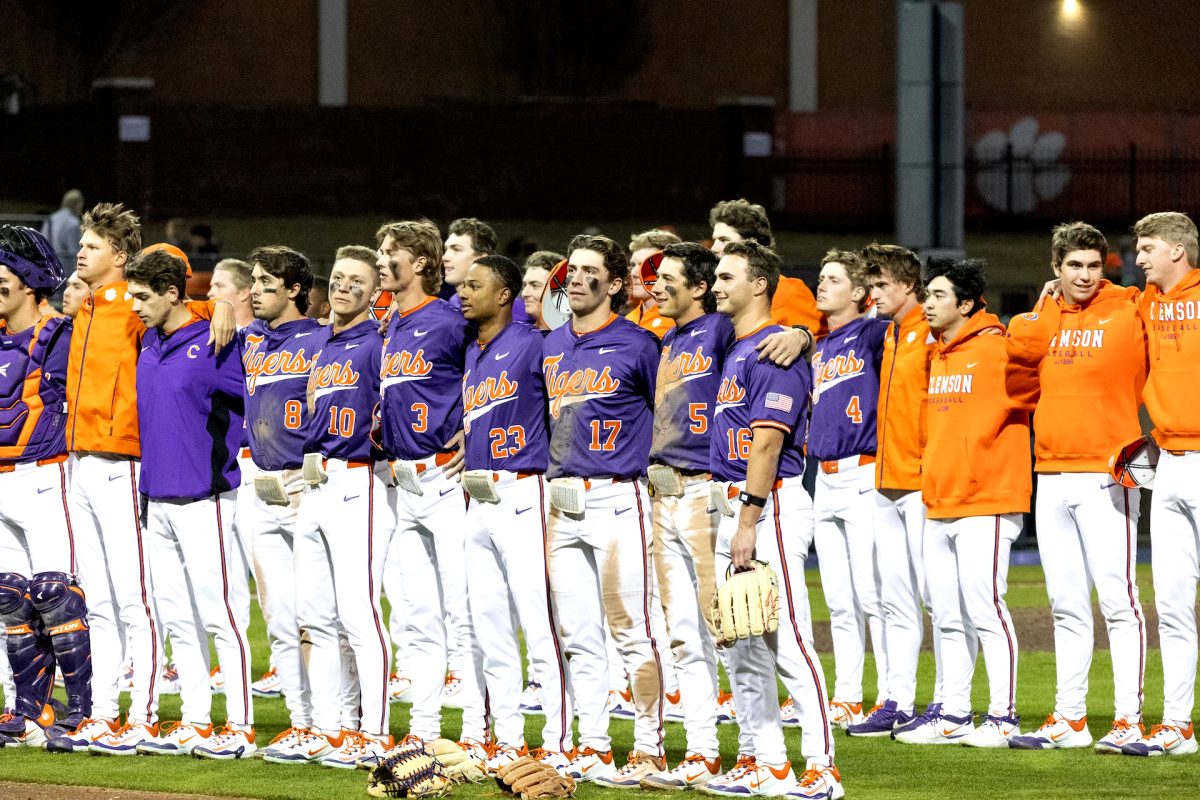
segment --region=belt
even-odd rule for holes
[[[0,473],[10,473],[15,471],[20,468],[27,468],[35,466],[43,466],[64,463],[68,457],[65,453],[58,456],[38,460],[35,462],[25,462],[0,464]]]
[[[632,481],[633,478],[617,476],[615,477],[605,477],[583,478],[585,489],[590,489],[594,486],[598,487]]]
[[[820,462],[820,469],[825,474],[836,474],[844,470],[875,463],[876,459],[875,454],[865,454],[867,455],[853,456],[836,460]]]
[[[248,460],[252,458],[251,448],[247,447],[240,450],[239,458]]]
[[[441,452],[423,459],[412,460],[415,470],[418,475],[430,469],[443,466],[450,462],[456,454],[457,451]]]
[[[545,473],[537,472],[514,472],[510,474],[515,475],[515,479],[519,480],[543,475]],[[501,476],[499,472],[492,471],[492,480],[495,482],[500,480]]]

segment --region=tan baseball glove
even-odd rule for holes
[[[499,787],[505,792],[527,800],[537,800],[537,798],[561,798],[574,796],[575,782],[570,776],[562,775],[550,765],[526,756],[502,767],[497,771],[496,780]]]
[[[435,758],[441,764],[444,776],[455,783],[482,781],[486,776],[482,764],[470,755],[459,743],[443,738],[439,738],[425,743],[425,752]]]
[[[751,561],[751,570],[730,574],[714,596],[711,616],[719,645],[729,645],[737,640],[775,632],[778,628],[778,607],[779,601],[777,576],[771,566],[761,561]]]

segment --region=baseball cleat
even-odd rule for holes
[[[1193,724],[1189,722],[1184,726],[1162,724],[1153,726],[1149,736],[1139,741],[1134,741],[1122,747],[1122,752],[1127,755],[1155,757],[1165,755],[1175,756],[1196,753],[1198,748],[1194,735]]]
[[[907,713],[898,711],[896,701],[888,700],[882,705],[877,707],[860,723],[848,726],[846,730],[849,736],[862,737],[875,737],[890,736],[895,729],[905,725],[915,718],[911,710]]]
[[[631,690],[626,689],[620,690],[610,690],[608,698],[607,713],[611,716],[628,719],[633,719],[635,716],[635,708],[633,703]]]
[[[683,707],[681,703],[681,692],[678,690],[668,693],[664,693],[663,717],[665,722],[678,722],[682,723],[685,719]]]
[[[168,694],[173,695],[179,694],[179,677],[178,672],[174,664],[168,662],[164,667],[161,674],[159,684],[159,691],[160,695]]]
[[[1074,721],[1056,712],[1049,715],[1041,727],[1027,735],[1014,735],[1009,741],[1009,747],[1013,749],[1036,750],[1084,748],[1091,746],[1093,739],[1087,727],[1086,716]]]
[[[539,715],[543,714],[543,709],[541,699],[541,685],[535,682],[530,682],[523,691],[520,699],[519,708],[524,715]]]
[[[573,759],[575,755],[575,751],[562,752],[542,749],[538,748],[530,752],[530,757],[542,763],[552,767],[561,774],[565,775],[570,767]]]
[[[665,757],[655,756],[635,750],[629,754],[627,763],[610,775],[601,776],[594,779],[594,783],[599,786],[618,789],[639,789],[642,780],[652,775],[660,775],[665,773],[666,767]]]
[[[484,763],[484,768],[487,773],[494,774],[502,767],[514,762],[520,758],[529,754],[528,748],[523,744],[519,748],[501,744],[496,744],[491,749],[491,754]]]
[[[159,731],[158,723],[149,726],[141,723],[131,723],[127,723],[115,731],[101,736],[91,743],[88,748],[89,752],[95,755],[130,756],[136,755],[138,745],[153,741],[157,738]]]
[[[641,788],[655,790],[682,791],[701,787],[721,775],[721,757],[707,758],[699,754],[690,754],[674,768],[668,771],[647,775],[641,782]]]
[[[600,777],[612,775],[617,771],[614,762],[612,750],[600,752],[588,747],[579,748],[566,769],[566,774],[573,778],[578,782],[591,782]]]
[[[938,710],[933,712],[928,710],[910,724],[892,733],[895,741],[906,744],[926,744],[930,745],[953,744],[960,744],[974,729],[971,713],[961,716],[948,715],[941,712],[941,704],[935,704]]]
[[[0,719],[0,744],[6,747],[42,747],[47,740],[46,731],[38,722],[21,714],[5,713]],[[53,713],[48,710],[49,721],[53,722]]]
[[[400,754],[409,753],[426,754],[424,740],[411,734],[407,734],[397,744],[381,754],[370,751],[358,759],[356,768],[371,771],[383,760]]]
[[[277,673],[276,669],[272,666],[264,673],[260,679],[251,683],[251,691],[254,696],[267,698],[270,697],[278,697],[282,696],[282,682]]]
[[[987,715],[982,723],[972,732],[962,739],[961,743],[965,746],[983,748],[1009,748],[1012,737],[1020,735],[1018,715],[1006,716]]]
[[[65,730],[54,728],[47,731],[48,739],[46,743],[46,749],[51,752],[72,752],[88,750],[91,744],[103,735],[115,732],[119,728],[114,721],[88,718],[82,721],[72,730]]]
[[[342,732],[334,739],[315,730],[292,728],[276,737],[263,754],[263,760],[274,764],[306,764],[320,760],[342,745]]]
[[[807,767],[796,787],[787,793],[788,797],[812,800],[819,798],[826,800],[838,800],[845,797],[845,791],[840,780],[840,774],[835,766],[815,765],[811,761]]]
[[[445,678],[444,686],[441,698],[441,708],[459,709],[463,708],[462,692],[463,690],[463,682],[455,670],[449,670]]]
[[[778,767],[758,762],[751,756],[740,756],[734,769],[724,775],[710,780],[701,789],[704,793],[720,796],[784,796],[797,786],[789,761]]]
[[[212,733],[212,723],[202,726],[172,721],[161,725],[159,735],[153,739],[142,742],[135,747],[137,753],[144,755],[188,755],[198,746],[207,742]]]
[[[390,702],[411,703],[411,696],[412,684],[410,679],[404,676],[392,673],[389,678],[388,689]]]
[[[736,722],[736,711],[733,694],[731,693],[718,692],[717,703],[718,703],[717,716],[717,724],[730,724]]]
[[[845,729],[852,725],[860,723],[864,719],[861,702],[846,702],[835,699],[829,702],[828,710],[830,725],[837,728]]]
[[[798,727],[800,724],[796,707],[793,699],[789,696],[780,706],[780,716],[782,725],[786,727]]]
[[[211,694],[225,694],[225,683],[220,665],[216,665],[211,671],[209,679]]]
[[[255,742],[255,732],[253,727],[242,729],[227,725],[220,729],[204,744],[193,749],[192,756],[199,758],[218,760],[231,760],[252,757],[257,749]]]
[[[470,757],[481,765],[485,764],[492,753],[491,745],[473,738],[466,737],[456,743],[470,756]]]
[[[345,769],[356,769],[362,762],[369,761],[376,765],[394,744],[391,735],[378,737],[355,731],[347,731],[343,737],[342,745],[321,759],[319,763],[325,767]]]
[[[1098,754],[1122,754],[1124,745],[1143,740],[1145,734],[1145,729],[1141,722],[1124,719],[1117,719],[1107,734],[1097,741],[1094,748]]]

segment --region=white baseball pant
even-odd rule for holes
[[[919,654],[923,637],[922,606],[930,607],[923,558],[923,533],[925,522],[925,508],[919,491],[912,491],[893,499],[881,492],[875,492],[875,540],[881,584],[880,599],[884,622],[884,637],[888,670],[886,678],[887,699],[894,700],[901,711],[907,712],[914,708]],[[934,652],[939,673],[934,687],[940,687],[940,661],[936,623],[934,629]]]
[[[409,649],[408,674],[412,681],[411,733],[427,740],[441,736],[441,699],[452,642],[468,648],[471,659],[465,667],[449,663],[463,682],[460,697],[464,707],[461,737],[484,741],[487,723],[483,695],[482,655],[470,621],[465,556],[466,502],[460,483],[443,475],[433,456],[418,463],[421,496],[398,487],[388,494],[395,498],[396,525],[386,558],[403,586],[405,638]]]
[[[1136,544],[1141,492],[1120,486],[1106,473],[1039,474],[1037,488],[1037,541],[1054,619],[1057,689],[1055,710],[1069,719],[1078,719],[1086,714],[1088,682],[1094,644],[1091,590],[1094,584],[1109,636],[1113,675],[1116,719],[1141,720],[1146,649],[1146,630],[1136,582]]]
[[[301,508],[295,550],[296,585],[307,588],[297,595],[297,616],[300,627],[307,631],[310,644],[307,661],[315,727],[335,734],[342,719],[343,658],[339,640],[343,628],[349,643],[360,689],[361,730],[376,737],[389,734],[388,678],[391,653],[380,602],[382,572],[395,517],[387,501],[386,483],[370,466],[331,458],[325,462],[326,483],[309,487]],[[383,464],[380,471],[386,474],[388,465]]]
[[[1158,465],[1151,500],[1151,546],[1153,579],[1156,606],[1159,616],[1159,631],[1164,683],[1164,720],[1184,724],[1192,719],[1197,668],[1197,634],[1195,608],[1197,583],[1200,578],[1200,451],[1173,452],[1162,451]]]
[[[8,708],[16,705],[16,695],[11,666],[6,655],[0,658],[0,692],[4,699],[1,707]],[[6,633],[0,628],[0,654],[7,654]]]
[[[657,757],[663,754],[663,709],[662,666],[650,619],[653,601],[653,536],[648,495],[642,481],[616,481],[603,478],[590,480],[583,514],[567,514],[553,507],[548,517],[550,572],[556,614],[569,661],[571,685],[579,715],[580,745],[602,752],[611,749],[606,708],[609,687],[602,620],[606,620],[629,677],[634,706],[634,749]]]
[[[249,592],[245,573],[236,561],[236,543],[231,528],[235,507],[233,490],[215,496],[187,502],[149,501],[147,533],[158,608],[162,619],[161,634],[171,636],[173,659],[179,672],[182,715],[185,722],[204,726],[211,720],[208,635],[212,634],[225,683],[226,724],[247,727],[253,726],[253,708],[250,691],[250,650],[246,633],[249,623]]]
[[[813,504],[799,476],[782,479],[769,495],[758,524],[754,557],[772,566],[779,580],[779,626],[777,632],[738,641],[725,649],[740,725],[750,727],[755,756],[760,763],[781,767],[788,760],[779,710],[776,672],[793,699],[801,728],[801,755],[817,764],[832,765],[836,749],[828,715],[828,700],[822,668],[812,640],[811,614],[805,579],[804,563],[813,539]],[[715,563],[718,587],[726,581],[731,562],[729,546],[738,526],[739,501],[731,499],[734,515],[720,518]],[[748,719],[743,718],[742,708],[756,706],[758,710]],[[735,485],[744,490],[744,482]]]
[[[715,759],[720,753],[716,731],[717,661],[709,614],[716,589],[714,558],[719,514],[709,509],[710,481],[704,475],[685,479],[683,495],[678,497],[658,495],[652,499],[652,517],[654,536],[654,557],[659,595],[669,638],[661,640],[669,644],[683,709],[688,753]]]
[[[241,509],[247,496],[254,498],[253,480],[259,471],[249,454],[249,450],[243,450],[238,462],[241,479],[235,500],[235,519],[232,532],[238,545],[237,553],[249,577],[257,582],[253,557],[253,530],[241,522]],[[263,604],[261,590],[258,595],[261,608]]]
[[[235,523],[250,539],[256,587],[271,648],[271,660],[278,674],[291,726],[306,729],[313,726],[313,713],[296,609],[297,587],[294,559],[295,539],[304,492],[304,484],[299,469],[278,472],[290,500],[287,506],[270,505],[257,498],[253,485],[244,483],[237,492]]]
[[[93,718],[115,720],[119,715],[119,682],[126,659],[133,665],[133,676],[127,721],[153,724],[158,718],[158,679],[163,662],[162,635],[150,571],[149,543],[141,525],[138,486],[139,462],[128,458],[76,453],[70,457],[70,514],[74,530],[79,581],[87,599],[93,669]]]
[[[546,549],[547,540],[546,515],[549,511],[548,492],[542,475],[521,476],[508,470],[494,473],[498,504],[470,500],[467,512],[466,560],[469,578],[468,589],[472,620],[482,652],[488,706],[494,721],[495,741],[519,749],[524,743],[524,719],[519,707],[523,685],[520,651],[509,603],[515,606],[526,645],[530,673],[539,677],[545,722],[542,733],[543,748],[561,753],[572,749],[571,714],[566,676],[565,654],[558,636],[551,598]]]
[[[394,652],[393,661],[393,670],[398,676],[408,677],[408,646],[405,634],[404,612],[405,604],[403,586],[398,564],[390,560],[385,560],[383,580],[384,593],[389,601],[388,629]],[[394,508],[395,487],[389,487],[388,491]]]
[[[869,627],[877,674],[876,700],[881,703],[890,696],[887,685],[888,665],[881,601],[881,579],[877,561],[875,527],[874,464],[860,465],[858,456],[840,460],[838,472],[817,471],[814,501],[815,539],[822,585],[829,614],[835,664],[834,699],[849,703],[862,702],[866,633]]]
[[[970,697],[975,661],[963,621],[967,620],[974,626],[984,657],[990,693],[988,715],[1014,717],[1018,651],[1016,632],[1005,600],[1010,549],[1022,528],[1022,514],[1009,514],[930,520],[926,521],[924,547],[926,574],[938,578],[928,583],[935,617],[941,633],[943,684],[943,713],[956,716],[967,715],[971,710]]]

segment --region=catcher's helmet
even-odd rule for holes
[[[64,270],[56,253],[42,234],[30,228],[5,224],[0,226],[0,263],[20,277],[24,284],[32,289],[52,292],[64,281]]]

